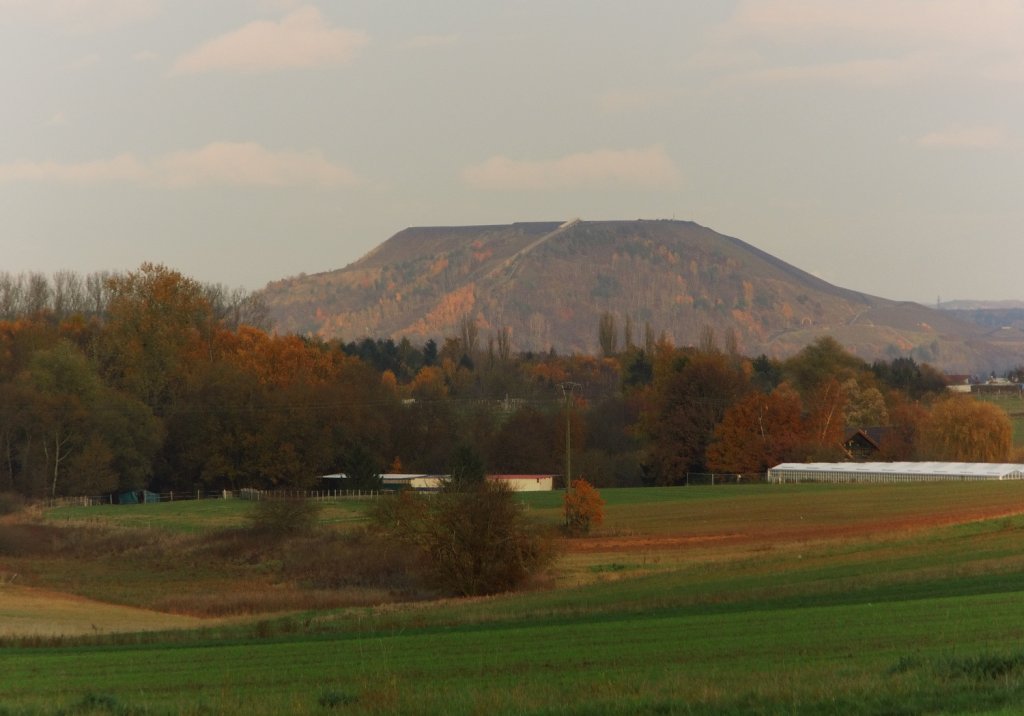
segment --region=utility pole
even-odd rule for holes
[[[568,495],[571,491],[572,476],[571,471],[571,410],[573,393],[582,387],[579,383],[573,382],[564,382],[560,384],[566,403],[566,433],[565,466],[566,492]]]

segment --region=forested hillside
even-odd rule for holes
[[[890,426],[880,457],[1005,461],[1014,456],[1006,413],[968,398],[947,399],[940,373],[907,357],[869,364],[824,337],[784,360],[747,357],[707,325],[695,345],[677,345],[665,337],[640,340],[608,315],[591,327],[604,355],[515,352],[506,333],[486,341],[468,317],[441,343],[384,340],[336,341],[271,334],[256,325],[262,312],[254,298],[211,289],[162,266],[144,265],[138,271],[99,277],[98,302],[58,310],[54,283],[36,281],[37,303],[11,303],[18,312],[0,321],[0,489],[37,497],[103,493],[119,489],[172,490],[309,487],[324,473],[397,471],[448,473],[459,460],[472,460],[497,473],[559,473],[564,463],[565,428],[571,426],[574,472],[600,485],[678,484],[693,472],[761,472],[778,461],[847,457],[841,442],[848,427]],[[0,284],[25,287],[27,282],[0,276]]]
[[[706,325],[746,354],[786,358],[823,335],[831,336],[867,361],[908,356],[958,374],[1003,371],[1014,363],[1024,343],[1021,335],[990,337],[989,331],[944,312],[911,303],[891,301],[834,286],[745,243],[687,221],[576,221],[451,228],[411,228],[398,233],[364,258],[343,269],[273,282],[262,292],[277,330],[329,339],[406,338],[417,343],[453,334],[467,315],[483,335],[507,331],[517,351],[595,352],[599,346],[592,326],[607,313],[639,340],[646,331],[679,344],[695,344]]]

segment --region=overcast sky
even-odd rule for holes
[[[0,271],[131,270],[145,260],[163,263],[201,280],[256,289],[277,278],[341,268],[406,226],[499,223],[534,220],[668,218],[692,220],[745,241],[834,283],[881,296],[932,303],[938,298],[1024,299],[1024,271],[1018,265],[1024,216],[1024,0],[543,0],[396,2],[388,0],[0,0]]]

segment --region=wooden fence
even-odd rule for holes
[[[146,493],[146,497],[133,504],[188,501],[216,499],[228,499],[255,500],[275,499],[310,500],[320,502],[375,499],[381,495],[382,491],[358,490],[260,490],[249,488],[239,490],[205,491],[171,491],[160,493]],[[83,506],[81,507],[118,504],[118,492],[104,495],[59,497],[44,500],[46,507]]]
[[[709,485],[713,486],[722,485],[759,484],[766,484],[767,480],[767,473],[747,473],[743,474],[729,473],[687,473],[685,479],[684,485],[690,486],[705,485]]]

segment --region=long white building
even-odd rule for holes
[[[867,462],[863,463],[784,463],[768,470],[768,481],[774,483],[816,482],[821,483],[849,483],[853,482],[892,483],[939,481],[1010,480],[1024,479],[1024,464],[1001,463],[919,462]]]

